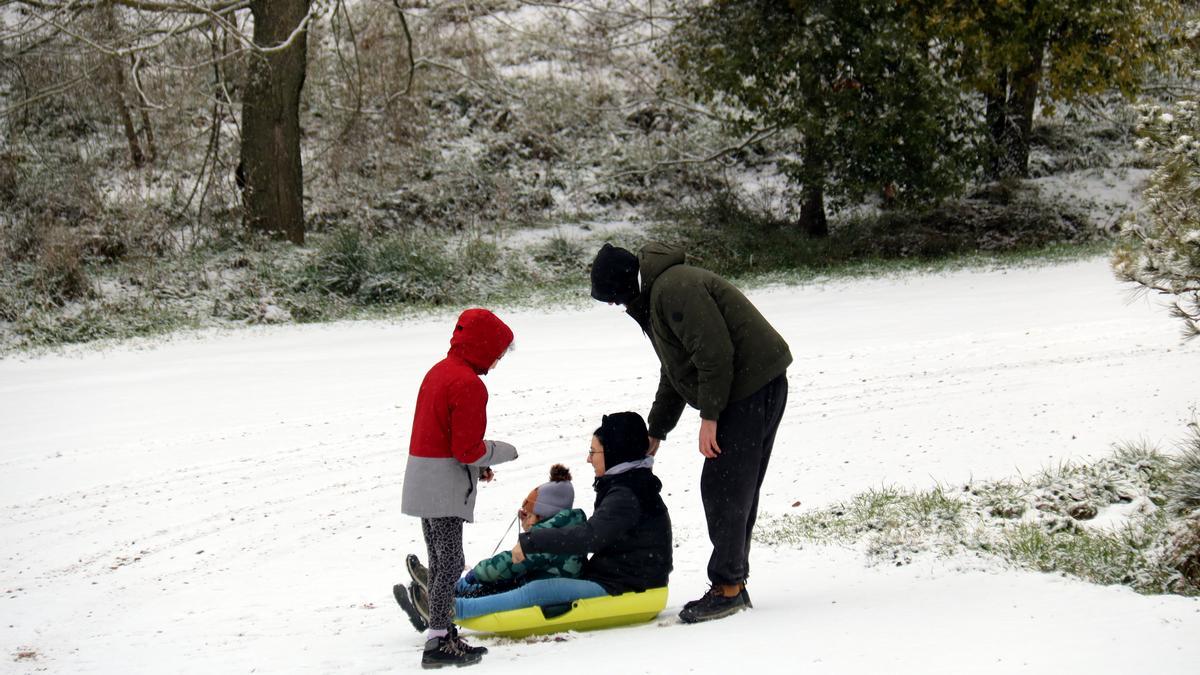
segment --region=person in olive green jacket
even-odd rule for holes
[[[786,369],[793,360],[787,343],[738,288],[712,272],[686,264],[683,249],[650,242],[637,255],[606,243],[597,254],[591,269],[591,294],[596,300],[623,305],[650,339],[661,366],[658,390],[648,417],[651,455],[677,423],[686,404],[699,409],[701,420],[698,447],[705,460],[701,478],[701,494],[713,550],[707,568],[711,588],[699,599],[685,604],[680,620],[690,623],[720,618],[752,606],[745,585],[749,572],[749,549],[757,512],[759,494],[788,396]]]

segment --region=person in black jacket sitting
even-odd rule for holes
[[[552,529],[534,529],[521,534],[512,552],[514,563],[533,553],[580,554],[591,553],[578,579],[562,578],[535,580],[513,590],[485,597],[455,599],[455,614],[461,619],[525,607],[567,603],[575,600],[666,586],[672,567],[672,539],[669,513],[660,495],[662,484],[652,472],[653,457],[648,456],[648,432],[643,418],[635,412],[622,412],[604,416],[592,439],[587,461],[594,467],[596,499],[592,516],[581,525]]]

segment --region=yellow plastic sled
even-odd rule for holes
[[[569,604],[527,607],[457,620],[459,626],[476,631],[515,638],[574,630],[593,630],[651,621],[665,608],[669,589],[661,587],[639,592],[628,592],[618,596],[605,596],[576,600]]]

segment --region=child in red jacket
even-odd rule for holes
[[[453,588],[464,566],[462,535],[464,521],[472,521],[477,481],[491,479],[490,465],[516,459],[516,449],[508,443],[484,440],[488,392],[480,377],[496,366],[512,344],[513,332],[491,312],[482,308],[463,311],[456,324],[447,357],[432,367],[425,376],[417,398],[402,497],[402,513],[420,518],[429,559],[428,635],[422,659],[423,668],[478,663],[487,648],[470,646],[458,637],[453,621]],[[403,585],[394,588],[398,602],[412,601],[402,595]]]

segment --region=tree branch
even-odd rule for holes
[[[119,57],[123,57],[155,49],[174,37],[193,30],[201,29],[214,22],[224,24],[223,15],[249,7],[249,0],[232,0],[221,4],[217,9],[210,10],[194,3],[189,3],[190,11],[156,10],[142,10],[163,13],[178,13],[190,15],[207,15],[204,19],[188,24],[176,25],[161,34],[161,38],[151,43],[126,47],[113,47],[102,44],[70,29],[65,23],[61,23],[52,16],[38,14],[33,17],[44,25],[49,25],[57,31],[82,43],[103,54]],[[105,0],[97,2],[57,4],[53,5],[35,0],[8,0],[11,2],[21,4],[57,14],[67,10],[75,11],[100,6]],[[129,7],[132,0],[111,0],[113,4]],[[242,36],[248,47],[254,48],[252,41]],[[146,33],[138,37],[144,37],[155,33]],[[173,2],[170,6],[183,6]],[[163,3],[151,3],[157,5],[167,6]]]
[[[166,12],[192,14],[224,13],[231,10],[241,9],[249,4],[244,0],[225,0],[208,5],[195,2],[162,2],[151,0],[95,0],[84,2],[69,0],[65,2],[50,2],[43,0],[9,0],[0,5],[19,4],[46,11],[93,9],[110,3],[136,10],[150,12]]]
[[[98,66],[86,72],[82,75],[72,80],[46,89],[33,96],[18,102],[6,108],[0,110],[0,117],[5,117],[22,108],[42,100],[59,94],[69,90],[75,86],[89,80],[94,76],[101,66]]]
[[[730,145],[715,151],[703,157],[686,157],[675,160],[656,161],[649,167],[624,171],[606,175],[583,187],[591,187],[606,182],[629,176],[644,176],[662,168],[685,165],[709,163],[717,160],[725,156],[739,151],[755,143],[766,140],[776,135],[783,129],[779,126],[772,126],[757,130],[740,143]]]
[[[408,82],[402,94],[406,96],[410,94],[415,80],[416,60],[415,62],[413,41],[406,17],[400,5],[398,0],[391,0],[397,11],[406,40],[409,64],[409,73]]]
[[[287,38],[279,44],[267,47],[256,45],[252,46],[254,51],[262,53],[270,53],[284,51],[290,48],[299,36],[304,34],[312,20],[318,15],[318,5],[313,3],[306,14]]]

